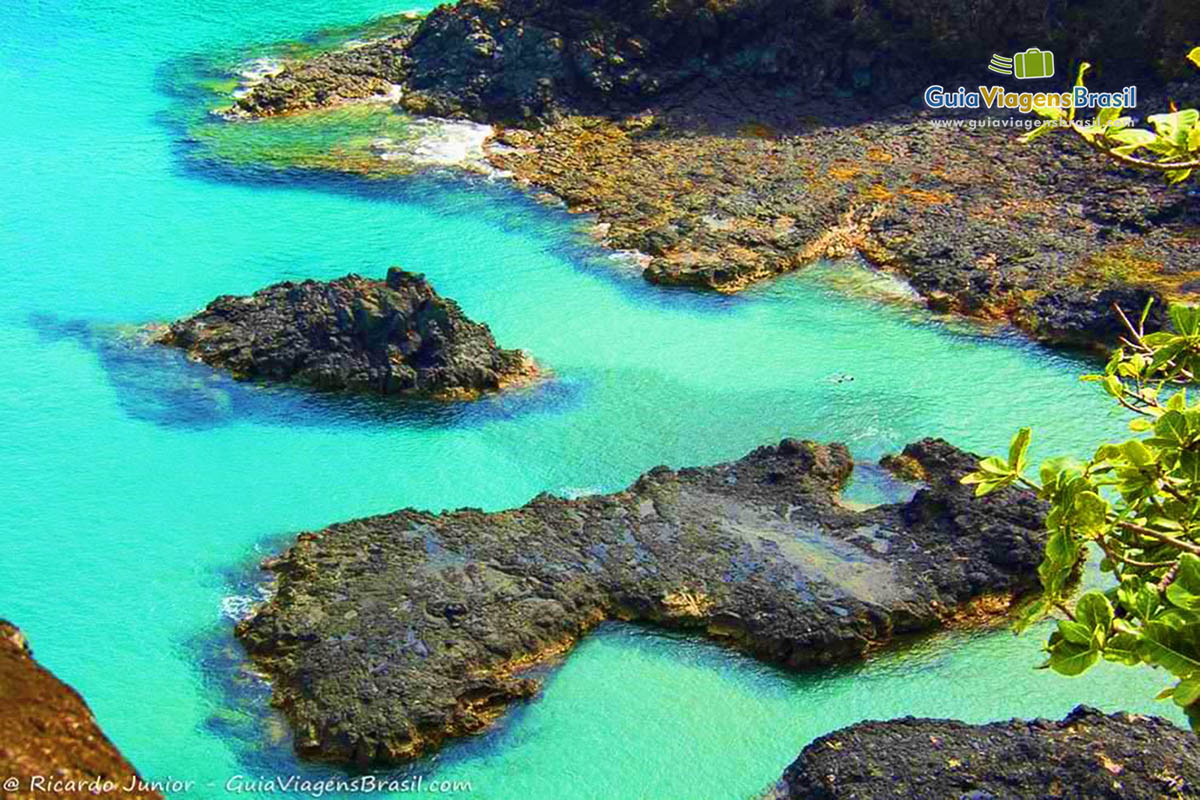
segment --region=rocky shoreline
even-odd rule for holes
[[[286,554],[263,563],[277,581],[274,596],[236,629],[252,660],[273,682],[274,700],[295,729],[294,747],[305,758],[363,765],[396,763],[428,754],[450,738],[483,731],[517,701],[535,694],[540,684],[522,671],[562,655],[602,620],[636,621],[698,632],[772,663],[796,669],[857,659],[901,636],[977,619],[983,611],[1002,618],[1014,598],[1034,588],[1043,539],[1043,505],[1031,495],[1014,489],[980,501],[957,480],[974,466],[976,458],[938,440],[925,440],[904,450],[931,481],[909,501],[856,512],[839,505],[838,493],[854,467],[845,446],[787,440],[730,463],[701,468],[652,470],[623,492],[570,500],[544,495],[515,510],[491,513],[468,509],[436,515],[409,509],[302,534]]]
[[[469,320],[454,301],[439,296],[423,276],[392,267],[383,282],[352,275],[328,282],[279,283],[246,297],[223,296],[210,303],[205,310],[156,333],[156,342],[185,350],[190,358],[232,373],[238,379],[292,382],[327,390],[346,390],[447,400],[468,399],[534,380],[539,370],[524,352],[499,348],[486,325]]]
[[[1200,289],[1200,209],[1185,191],[1108,165],[1070,140],[1021,145],[1012,127],[959,128],[933,124],[942,115],[914,110],[913,100],[927,83],[996,83],[978,54],[1010,50],[1012,41],[1035,41],[1056,47],[1061,65],[1085,57],[1102,64],[1106,82],[1139,80],[1143,108],[1200,98],[1196,84],[1164,83],[1185,74],[1178,31],[1200,24],[1200,11],[1150,2],[1142,27],[1117,26],[1105,8],[1050,12],[1032,0],[1019,2],[993,26],[980,24],[989,11],[972,3],[937,3],[900,13],[881,0],[824,11],[778,2],[713,4],[505,0],[438,7],[414,30],[349,51],[324,54],[311,63],[321,76],[308,81],[303,64],[267,80],[237,101],[242,114],[280,113],[326,102],[378,92],[361,82],[364,72],[402,90],[400,104],[413,113],[490,122],[500,127],[488,150],[492,165],[562,199],[570,210],[595,215],[601,238],[615,249],[642,252],[649,282],[732,292],[820,259],[855,254],[908,280],[932,310],[1011,322],[1041,342],[1080,347],[1105,346],[1120,332],[1111,304],[1139,310],[1148,299],[1193,298]],[[971,124],[1011,125],[1011,118],[972,118]]]
[[[1136,798],[1171,800],[1200,796],[1200,759],[1195,735],[1161,719],[1120,713],[1108,715],[1081,705],[1061,721],[1039,720],[970,725],[959,721],[907,718],[881,722],[864,722],[830,733],[807,746],[763,800],[880,800],[903,797],[955,800],[1039,800],[1046,798],[1113,800]]]
[[[28,800],[50,797],[72,800],[101,797],[135,800],[163,800],[160,793],[146,786],[134,768],[103,734],[84,700],[35,661],[25,636],[9,622],[0,619],[0,778],[16,781],[15,788],[6,782],[0,794],[11,800]]]

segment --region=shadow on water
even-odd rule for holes
[[[175,349],[149,343],[144,330],[129,326],[105,325],[84,320],[62,320],[49,314],[33,314],[28,322],[43,342],[71,341],[95,354],[122,410],[131,418],[172,429],[203,431],[241,422],[292,427],[338,428],[343,427],[400,426],[419,429],[477,427],[530,414],[563,414],[581,406],[587,390],[586,382],[555,377],[528,388],[511,390],[465,404],[366,396],[240,381],[202,364],[193,362]]]

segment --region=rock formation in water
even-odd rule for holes
[[[764,800],[890,800],[894,798],[943,798],[947,800],[1129,800],[1133,798],[1170,800],[1200,796],[1200,744],[1195,735],[1161,719],[1124,714],[1107,715],[1082,705],[1061,721],[1037,720],[971,725],[957,721],[906,718],[882,722],[864,722],[830,733],[807,746]]]
[[[269,76],[236,101],[234,112],[255,116],[271,116],[333,105],[344,102],[390,95],[403,76],[401,69],[403,38],[387,38],[355,46],[319,54],[308,60],[290,62],[279,72]]]
[[[12,780],[17,784],[0,783],[0,795],[11,800],[32,800],[51,797],[67,800],[101,797],[120,797],[132,800],[161,800],[160,793],[143,787],[139,776],[98,727],[90,710],[82,698],[36,662],[25,638],[17,628],[6,621],[0,619],[0,782]]]
[[[440,6],[413,32],[314,60],[320,79],[305,80],[301,65],[259,86],[239,102],[245,111],[311,105],[317,92],[332,101],[357,91],[365,64],[386,60],[378,79],[404,85],[402,105],[414,113],[472,118],[504,125],[491,149],[492,164],[563,199],[571,210],[595,214],[607,244],[647,254],[646,280],[730,292],[820,259],[856,253],[908,280],[934,310],[1013,322],[1039,340],[1084,347],[1114,342],[1113,298],[1137,312],[1149,297],[1188,299],[1200,289],[1200,211],[1183,191],[1105,163],[1073,139],[1020,146],[1013,127],[943,127],[932,123],[947,113],[916,110],[925,87],[1007,83],[986,69],[987,56],[1036,45],[1055,51],[1060,76],[1036,87],[1056,90],[1069,84],[1068,66],[1084,58],[1100,65],[1096,88],[1139,87],[1139,109],[1200,100],[1198,84],[1163,86],[1166,79],[1187,76],[1185,31],[1200,29],[1200,5],[1161,0],[1140,5],[1133,26],[1117,0],[1095,3],[1016,0],[1002,4],[945,0],[916,4],[879,0],[701,2],[697,0],[497,0]],[[345,73],[346,88],[328,89],[329,76]],[[1030,82],[1007,80],[1009,89],[1029,89]],[[1157,311],[1147,323],[1151,330],[1164,321]]]
[[[796,668],[856,659],[896,636],[1004,613],[1013,597],[1034,587],[1043,539],[1043,505],[1030,494],[1012,489],[981,501],[957,481],[977,460],[939,440],[909,445],[904,454],[920,463],[931,484],[909,501],[858,512],[840,506],[836,496],[853,469],[846,447],[787,440],[730,463],[702,468],[651,470],[623,492],[568,500],[542,495],[521,508],[495,513],[466,509],[437,515],[408,509],[301,535],[290,551],[263,564],[277,580],[276,594],[236,631],[254,661],[274,681],[274,701],[295,727],[295,746],[303,757],[364,764],[397,762],[427,754],[448,738],[482,731],[513,702],[536,693],[539,683],[521,671],[567,652],[582,635],[604,620],[640,621],[700,633],[773,663]]]
[[[392,268],[383,282],[351,275],[329,282],[286,282],[267,287],[250,296],[219,296],[204,311],[170,326],[157,341],[184,349],[192,358],[230,372],[239,379],[297,382],[322,389],[347,390],[449,399],[468,398],[532,379],[537,371],[530,359],[520,351],[499,349],[486,325],[469,320],[454,301],[439,296],[422,276]]]

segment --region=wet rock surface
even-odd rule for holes
[[[1016,800],[1049,798],[1107,800],[1195,797],[1200,793],[1200,751],[1195,735],[1161,719],[1124,714],[1107,715],[1082,705],[1061,721],[1039,720],[970,725],[957,721],[907,718],[882,722],[864,722],[830,733],[807,746],[766,799],[773,800],[875,800],[904,797],[952,800]]]
[[[401,36],[374,41],[319,54],[308,60],[292,61],[276,74],[268,76],[237,100],[231,113],[255,116],[275,116],[352,101],[386,97],[393,93],[393,87],[403,79],[402,52],[405,39]]]
[[[836,495],[853,469],[845,446],[786,440],[729,463],[703,468],[655,468],[622,492],[570,500],[541,495],[522,508],[493,513],[467,509],[437,515],[409,509],[306,533],[282,556],[263,563],[276,580],[276,593],[236,630],[256,665],[274,681],[274,700],[294,727],[296,749],[307,758],[363,764],[399,762],[429,753],[449,738],[485,730],[513,702],[535,694],[540,684],[523,670],[562,655],[589,630],[604,620],[637,621],[700,633],[773,663],[796,669],[859,658],[898,635],[925,631],[962,619],[972,607],[999,598],[999,607],[1034,586],[1043,537],[1043,505],[1028,493],[1011,490],[980,500],[957,482],[975,459],[937,439],[908,446],[904,455],[921,464],[931,483],[910,501],[857,512],[839,505]]]
[[[0,778],[17,780],[17,788],[5,784],[0,795],[11,800],[29,800],[48,797],[76,800],[99,797],[138,800],[161,800],[160,793],[140,787],[141,778],[99,728],[85,701],[74,691],[37,663],[25,638],[17,628],[7,621],[0,620]]]
[[[1200,6],[1154,1],[1139,9],[1139,26],[1121,25],[1115,2],[1050,4],[1045,2],[901,4],[880,0],[816,4],[763,0],[753,2],[506,0],[438,7],[414,32],[370,45],[389,54],[386,68],[365,71],[405,86],[401,105],[415,113],[507,124],[489,150],[492,164],[564,200],[570,210],[595,214],[607,244],[648,255],[647,281],[732,292],[821,258],[856,254],[907,279],[933,310],[1013,323],[1041,341],[1072,346],[1108,346],[1115,338],[1113,298],[1144,304],[1144,298],[1193,300],[1200,283],[1200,208],[1185,190],[1111,166],[1066,136],[1022,146],[1013,127],[942,128],[930,121],[947,115],[921,111],[920,94],[930,82],[949,86],[1003,83],[979,59],[1036,43],[1055,52],[1061,76],[1034,88],[1057,90],[1069,85],[1068,64],[1085,58],[1103,66],[1093,88],[1114,90],[1135,80],[1139,86],[1139,111],[1200,99],[1196,84],[1163,84],[1187,74],[1179,32],[1200,27]],[[331,72],[359,80],[365,56],[332,54],[321,57],[318,77],[309,82],[298,71],[265,82],[242,101],[246,110],[312,103]],[[977,117],[970,121],[1007,125],[1003,117]],[[1026,81],[1010,81],[1009,89],[1029,89]]]
[[[295,382],[322,389],[346,390],[447,399],[468,398],[532,379],[537,369],[523,352],[498,348],[488,327],[467,318],[456,303],[437,294],[422,275],[391,268],[384,282],[351,275],[329,282],[279,283],[247,296],[223,296],[210,303],[204,311],[173,324],[157,337],[160,343],[181,348],[192,358],[230,372],[239,379]]]

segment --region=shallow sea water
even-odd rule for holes
[[[1034,424],[1037,455],[1078,452],[1123,424],[1100,395],[1073,379],[1087,364],[1007,337],[940,321],[888,299],[841,267],[816,268],[731,299],[655,289],[590,244],[576,220],[487,180],[428,175],[386,181],[325,175],[230,158],[196,157],[194,81],[213,59],[246,60],[311,31],[409,9],[367,0],[166,0],[154,4],[114,0],[14,0],[0,7],[0,249],[4,286],[0,317],[0,531],[0,614],[25,628],[41,661],[85,695],[104,729],[147,777],[197,780],[192,797],[223,797],[230,777],[332,773],[296,763],[262,685],[244,674],[231,622],[256,595],[254,564],[301,530],[401,506],[507,508],[545,490],[567,494],[613,490],[659,463],[680,466],[728,460],[786,435],[847,442],[864,462],[922,436],[939,435],[976,450],[1001,450],[1016,426]],[[1150,702],[1159,676],[1107,668],[1075,682],[1036,671],[1037,639],[1006,634],[940,635],[857,666],[792,676],[694,639],[612,624],[593,635],[547,677],[546,691],[485,736],[455,745],[409,773],[472,781],[471,797],[692,800],[752,797],[816,735],[860,719],[917,714],[981,721],[1015,716],[1061,716],[1080,700],[1105,708],[1172,713],[1172,706]],[[277,280],[382,274],[392,263],[425,273],[474,318],[489,322],[501,344],[526,348],[555,373],[550,384],[463,407],[405,406],[242,385],[129,340],[129,326],[183,316],[223,293],[245,293]],[[867,472],[851,494],[878,503],[889,491]],[[382,119],[387,134],[403,130],[404,120]],[[1083,422],[1110,418],[1110,432]]]

